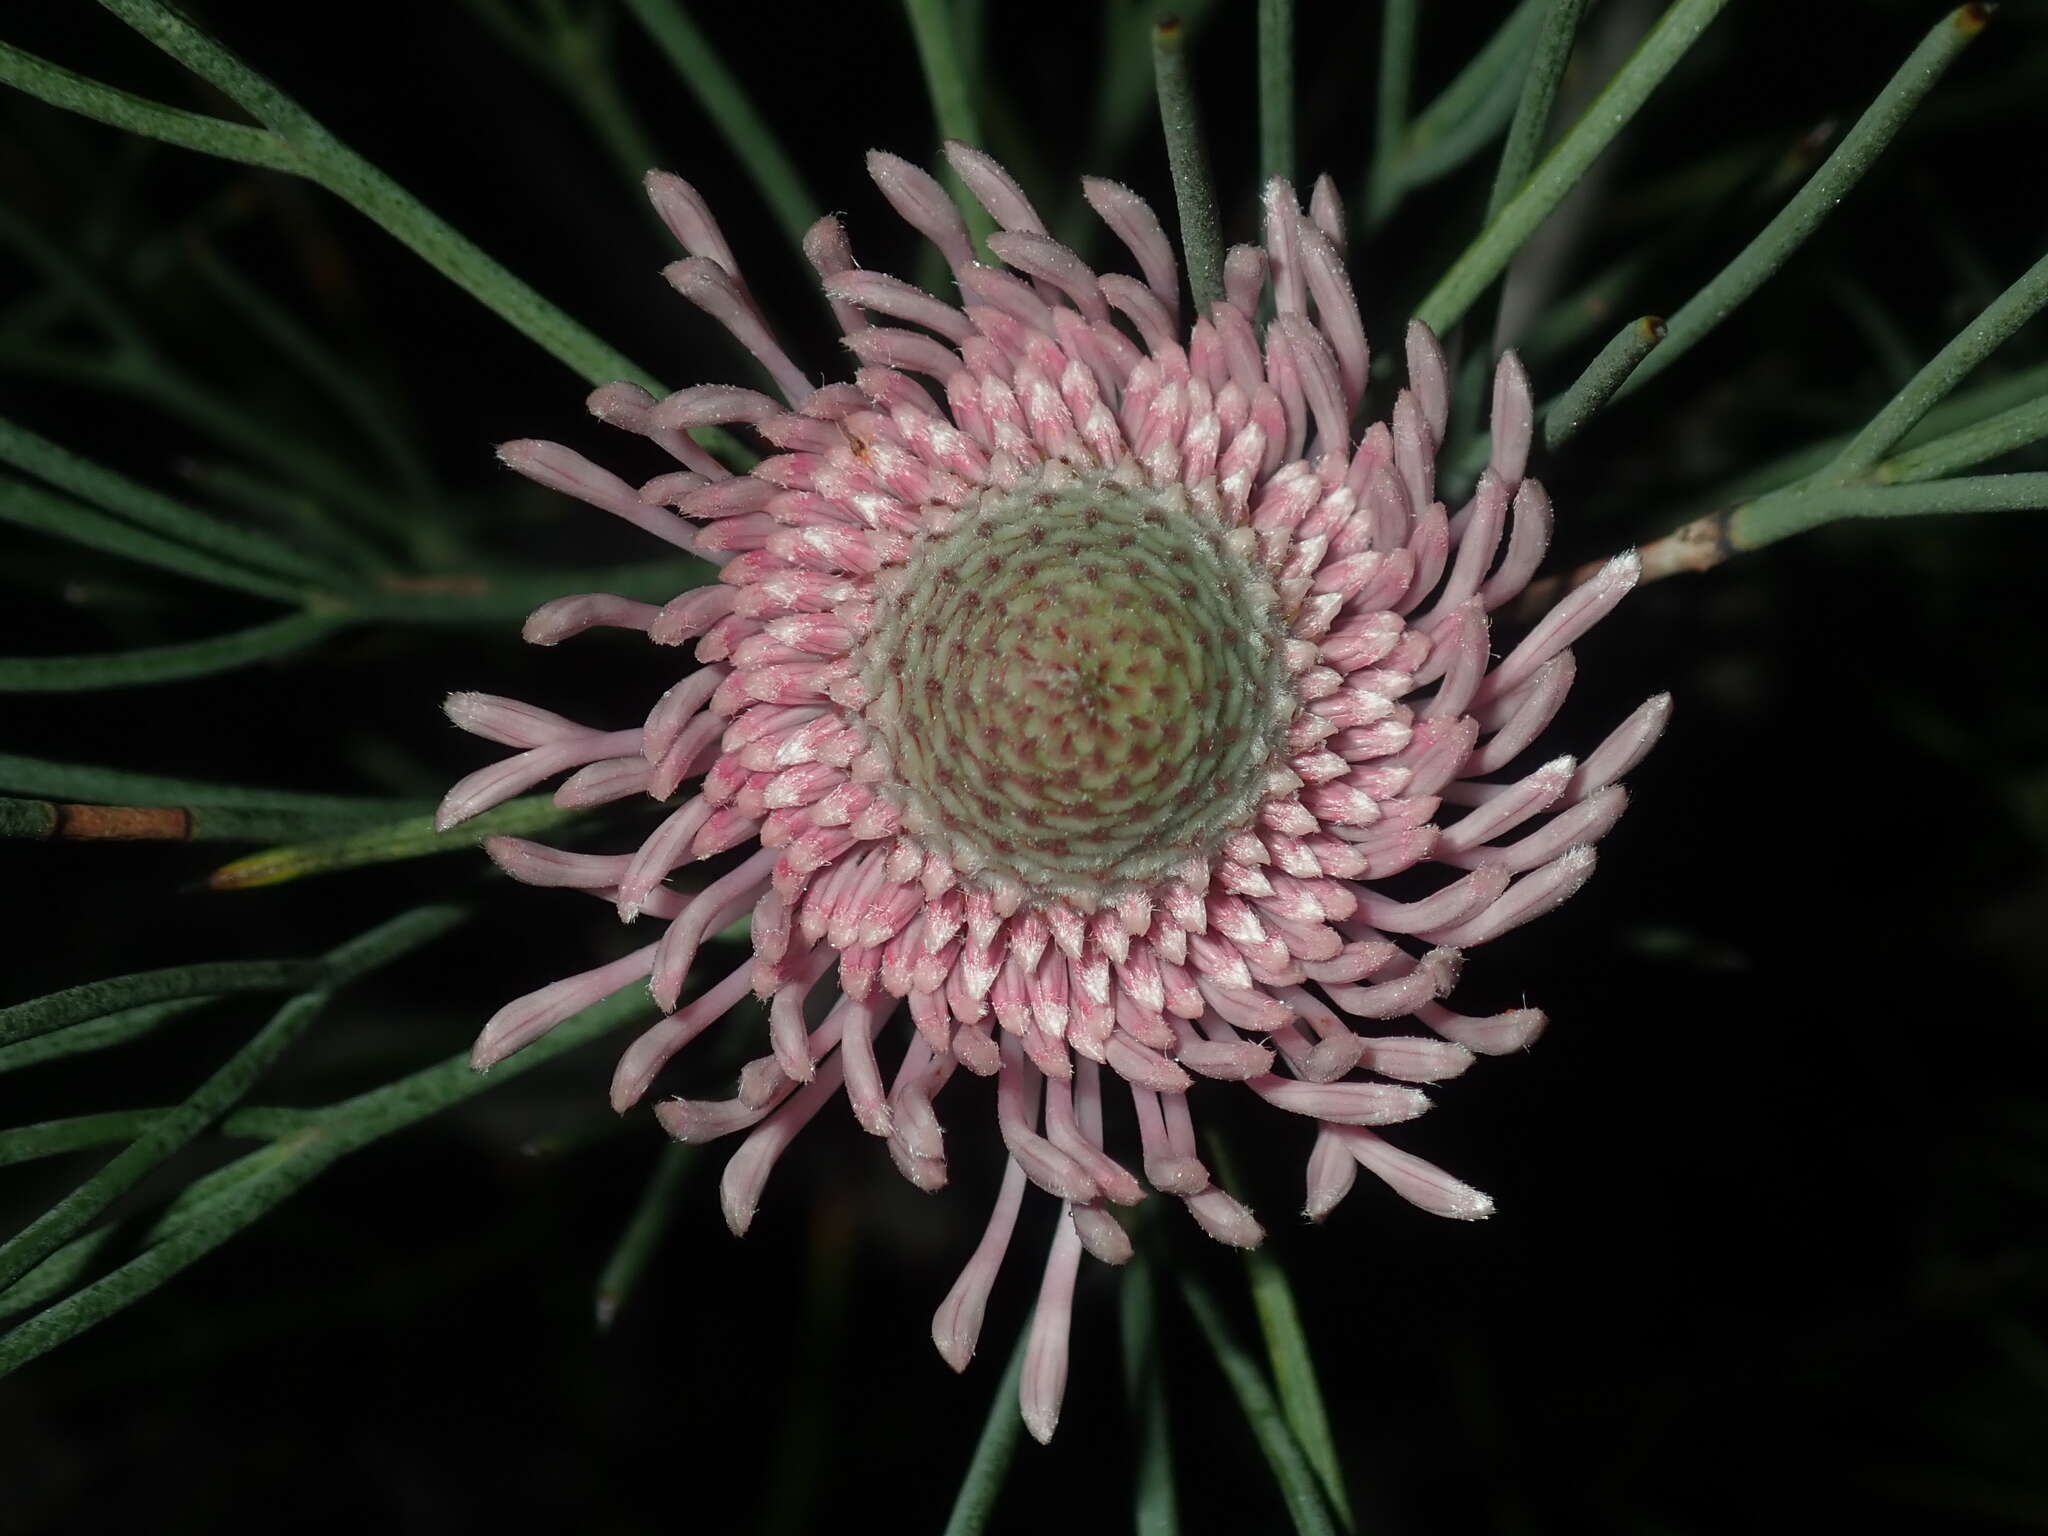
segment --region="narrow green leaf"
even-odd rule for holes
[[[55,835],[60,825],[59,807],[49,802],[11,798],[0,799],[0,839],[45,840]]]
[[[25,1321],[0,1338],[0,1378],[142,1298],[261,1217],[319,1173],[330,1160],[309,1152],[281,1161],[261,1177],[248,1179],[196,1212],[157,1243],[106,1276]],[[0,1304],[10,1304],[11,1295],[0,1295]]]
[[[0,797],[0,839],[81,842],[222,842],[263,843],[329,837],[370,817],[263,810],[180,806],[133,806],[86,804]]]
[[[208,885],[215,890],[251,889],[368,865],[401,861],[474,847],[492,835],[519,835],[553,827],[587,813],[583,808],[559,808],[548,793],[518,798],[446,831],[437,830],[431,813],[363,831],[292,846],[267,849],[224,865],[209,876]]]
[[[552,78],[578,108],[627,180],[637,186],[648,170],[660,162],[649,133],[621,84],[622,74],[613,44],[613,14],[608,8],[593,8],[580,17],[572,16],[560,5],[544,6],[549,31],[545,34],[519,32],[520,51],[545,78]],[[471,0],[471,6],[511,42],[514,24],[505,7]]]
[[[1886,484],[1908,484],[1937,478],[2016,451],[2048,437],[2048,395],[2044,395],[1889,459],[1877,466],[1871,478]]]
[[[13,370],[55,378],[99,390],[123,394],[149,404],[232,451],[267,467],[276,475],[370,518],[380,516],[389,494],[363,480],[354,467],[311,438],[292,430],[275,416],[259,416],[234,396],[216,391],[151,350],[123,352],[108,356],[62,348],[0,347],[0,363]]]
[[[655,388],[650,377],[457,233],[415,197],[340,142],[276,86],[159,0],[100,0],[102,4],[148,40],[227,95],[273,132],[293,153],[283,168],[296,168],[363,213],[503,319],[594,385],[624,379]],[[189,146],[215,152],[208,142]]]
[[[1382,0],[1373,152],[1367,187],[1366,212],[1368,225],[1377,226],[1393,211],[1401,195],[1401,154],[1407,135],[1418,0]]]
[[[187,1144],[250,1088],[256,1077],[299,1037],[328,1000],[328,992],[303,993],[287,1002],[258,1034],[177,1109],[152,1117],[137,1138],[93,1176],[0,1246],[0,1290],[13,1283],[84,1229],[118,1198]]]
[[[1129,0],[1112,0],[1101,7],[1102,26],[1093,49],[1100,61],[1089,148],[1082,158],[1083,165],[1108,165],[1121,157],[1156,105],[1156,90],[1148,25],[1143,8]],[[1189,0],[1172,8],[1187,38],[1197,37],[1218,0]],[[1079,202],[1078,187],[1071,196]]]
[[[1021,1328],[1006,1369],[995,1390],[987,1418],[960,1485],[943,1536],[980,1536],[991,1528],[1001,1490],[1024,1427],[1018,1407],[1018,1394],[1030,1331],[1029,1324]]]
[[[1929,411],[1925,418],[1901,441],[1900,448],[1908,453],[2023,404],[2048,390],[2048,362],[1958,392]],[[1739,503],[1810,478],[1827,465],[1852,439],[1848,434],[1822,439],[1758,465],[1711,489],[1703,499],[1706,504],[1724,506]]]
[[[216,998],[209,996],[140,1005],[0,1047],[0,1072],[16,1070],[51,1060],[110,1048],[147,1034],[168,1023],[209,1006]]]
[[[430,803],[403,798],[331,795],[224,784],[140,773],[94,765],[66,764],[0,752],[0,788],[66,799],[142,805],[171,804],[291,813],[310,818],[325,817],[337,822],[384,820],[429,809]]]
[[[129,132],[226,159],[268,168],[299,172],[304,169],[291,146],[270,132],[168,107],[88,79],[0,40],[0,81],[47,103]]]
[[[1505,83],[1511,95],[1514,90],[1545,0],[1521,0],[1514,10],[1493,29],[1488,39],[1437,97],[1414,115],[1403,136],[1402,151],[1406,154],[1429,148],[1491,102]]]
[[[147,1129],[164,1110],[146,1109],[90,1114],[0,1130],[0,1166],[30,1161],[115,1142],[127,1142]]]
[[[1486,219],[1489,224],[1529,177],[1546,134],[1559,86],[1568,64],[1586,0],[1549,0],[1528,55],[1520,92],[1487,207]]]
[[[975,83],[963,63],[950,0],[904,0],[904,6],[921,64],[924,82],[940,137],[980,147],[985,143],[975,95]],[[959,205],[977,248],[984,248],[988,235],[994,231],[994,221],[976,198],[965,196],[957,178],[948,167],[940,175]]]
[[[117,1223],[101,1227],[63,1246],[12,1286],[0,1291],[0,1318],[12,1317],[41,1307],[74,1289],[107,1249],[123,1236],[123,1226]]]
[[[304,485],[284,482],[230,463],[194,458],[180,465],[184,479],[212,502],[248,518],[250,523],[289,530],[290,536],[344,577],[342,581],[326,583],[333,587],[373,579],[392,564],[390,552],[373,544],[337,512],[340,504]],[[413,527],[444,528],[438,519],[416,517],[393,501],[394,522],[402,520]]]
[[[1922,418],[2011,335],[2048,304],[2048,254],[2044,256],[1969,323],[1886,404],[1822,473],[1824,477],[1844,482],[1866,473],[1888,454]]]
[[[112,1203],[239,1101],[317,1017],[337,988],[358,975],[442,934],[462,918],[459,908],[425,907],[401,915],[330,953],[322,962],[320,987],[289,999],[257,1034],[181,1104],[152,1118],[147,1128],[119,1155],[0,1247],[0,1290],[4,1290],[84,1229]]]
[[[386,577],[376,590],[349,594],[347,608],[359,617],[423,625],[458,625],[515,623],[540,604],[569,592],[597,591],[660,604],[681,592],[716,580],[716,567],[691,556],[590,570],[521,571],[489,570],[414,578]]]
[[[1315,1473],[1300,1443],[1296,1439],[1257,1364],[1235,1339],[1208,1289],[1191,1274],[1182,1274],[1181,1289],[1278,1482],[1288,1512],[1300,1536],[1337,1536],[1337,1529],[1324,1502]]]
[[[1450,125],[1444,133],[1425,144],[1417,143],[1405,152],[1397,167],[1401,192],[1431,183],[1456,171],[1502,134],[1514,110],[1519,94],[1513,77],[1504,70],[1495,78],[1493,90],[1479,102],[1473,111]]]
[[[461,1101],[502,1085],[650,1011],[644,988],[629,987],[579,1013],[488,1075],[470,1069],[466,1052],[324,1110],[302,1112],[305,1124],[290,1136],[198,1179],[171,1204],[143,1239],[151,1246],[140,1257],[0,1338],[0,1376],[142,1297],[254,1221],[340,1157]],[[66,1244],[11,1287],[0,1287],[0,1316],[19,1313],[71,1288],[115,1239],[118,1229],[105,1228]],[[401,918],[330,957],[338,968],[346,958],[350,973],[384,958],[391,946],[407,937]],[[422,918],[448,909],[430,908],[408,916]]]
[[[0,1166],[46,1158],[95,1147],[132,1141],[148,1130],[162,1116],[175,1110],[158,1107],[89,1114],[0,1130]],[[222,1122],[222,1134],[233,1137],[271,1138],[292,1133],[306,1126],[310,1112],[296,1109],[258,1109],[238,1111]]]
[[[38,435],[5,418],[0,418],[0,460],[163,537],[289,581],[272,583],[265,595],[293,597],[308,584],[329,585],[336,575],[329,567],[255,530],[237,526],[150,489]]]
[[[148,685],[213,675],[285,656],[308,647],[345,626],[347,619],[331,613],[301,612],[240,631],[195,642],[95,655],[0,659],[0,692],[79,692]]]
[[[1554,451],[1576,434],[1616,393],[1666,335],[1666,325],[1660,316],[1643,316],[1623,328],[1590,363],[1577,380],[1543,411],[1545,447]]]
[[[44,282],[43,302],[51,308],[49,325],[62,320],[70,309],[103,333],[117,357],[130,358],[150,351],[150,344],[139,323],[74,252],[62,248],[46,230],[6,203],[0,203],[0,236]],[[25,325],[13,334],[25,338],[41,334],[40,328]]]
[[[639,1281],[667,1229],[684,1178],[692,1162],[694,1148],[671,1141],[658,1156],[655,1168],[598,1282],[593,1303],[598,1330],[607,1331]]]
[[[392,399],[285,308],[228,264],[207,243],[193,242],[188,252],[195,269],[252,329],[267,340],[275,354],[289,361],[353,422],[363,441],[372,447],[395,477],[417,498],[432,497],[435,489],[433,477],[413,440],[405,417],[393,408]],[[426,522],[387,499],[379,503],[385,527],[402,530]]]
[[[1188,67],[1185,32],[1179,21],[1167,18],[1153,26],[1154,78],[1176,199],[1184,261],[1195,312],[1204,313],[1222,298],[1223,253],[1215,195],[1203,144],[1199,116]]]
[[[1177,1536],[1179,1524],[1174,1482],[1156,1291],[1150,1260],[1141,1252],[1126,1265],[1120,1280],[1122,1344],[1127,1401],[1137,1430],[1138,1456],[1134,1480],[1134,1522],[1137,1536]]]
[[[1598,333],[1604,333],[1616,313],[1626,313],[1631,293],[1639,291],[1646,274],[1655,269],[1661,255],[1658,237],[1640,243],[1577,288],[1553,302],[1544,311],[1531,317],[1516,347],[1526,364],[1539,368],[1589,344]]]
[[[117,1222],[96,1229],[64,1245],[12,1286],[0,1291],[0,1319],[33,1310],[71,1291],[108,1249],[115,1247],[124,1236],[124,1226]],[[201,1214],[213,1202],[249,1180],[270,1171],[295,1150],[265,1146],[196,1179],[181,1191],[135,1242],[136,1247],[147,1247]]]
[[[1259,104],[1262,181],[1277,177],[1292,181],[1295,175],[1295,143],[1294,0],[1259,0],[1258,31]]]
[[[1674,0],[1635,52],[1524,184],[1453,264],[1416,309],[1416,315],[1441,335],[1460,319],[1638,111],[1725,5],[1728,0]]]
[[[219,587],[297,606],[308,594],[307,587],[243,568],[145,531],[64,497],[12,477],[0,477],[0,521]]]
[[[653,1006],[644,986],[628,984],[618,992],[575,1015],[515,1055],[482,1072],[472,1067],[466,1050],[398,1080],[328,1107],[323,1113],[329,1134],[351,1151],[457,1104],[492,1090],[630,1022],[646,1019]]]
[[[1763,285],[1820,226],[1868,170],[1929,91],[1985,25],[1989,13],[1982,5],[1966,5],[1948,15],[1929,32],[1820,167],[1743,251],[1669,319],[1667,340],[1623,388],[1624,395],[1646,384],[1683,355]]]
[[[798,245],[819,211],[797,168],[743,86],[735,78],[678,0],[625,0],[628,7],[665,56],[749,174],[774,217],[794,246]]]
[[[1753,550],[1831,522],[1845,519],[2019,510],[2048,510],[2048,472],[1959,478],[1904,485],[1819,486],[1811,489],[1795,488],[1758,499],[1737,510],[1729,520],[1728,541],[1735,550]]]
[[[292,959],[200,963],[129,974],[91,982],[0,1009],[0,1045],[12,1044],[76,1024],[151,1004],[182,999],[209,999],[229,993],[288,990],[310,984],[319,974],[319,962]]]
[[[1265,1340],[1284,1418],[1321,1484],[1324,1494],[1346,1531],[1354,1527],[1341,1469],[1303,1323],[1284,1269],[1266,1247],[1244,1252],[1252,1297]]]

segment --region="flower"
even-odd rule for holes
[[[660,1123],[686,1142],[747,1132],[721,1179],[726,1220],[744,1233],[779,1152],[837,1094],[921,1189],[947,1176],[934,1099],[958,1067],[993,1078],[1008,1168],[985,1235],[933,1322],[940,1353],[965,1368],[1028,1181],[1065,1202],[1033,1321],[1021,1405],[1034,1435],[1051,1436],[1064,1384],[1069,1307],[1081,1253],[1119,1264],[1132,1250],[1114,1212],[1144,1194],[1104,1133],[1112,1079],[1130,1099],[1145,1178],[1222,1242],[1253,1246],[1263,1232],[1199,1161],[1188,1097],[1195,1078],[1228,1079],[1316,1126],[1306,1213],[1325,1217],[1364,1167],[1420,1208],[1461,1219],[1488,1215],[1489,1199],[1377,1134],[1428,1107],[1420,1088],[1531,1041],[1545,1021],[1533,1008],[1475,1019],[1445,1007],[1465,952],[1555,907],[1581,886],[1626,800],[1619,782],[1661,733],[1669,697],[1650,699],[1582,762],[1564,756],[1500,782],[1554,717],[1574,676],[1571,648],[1636,582],[1635,555],[1616,557],[1493,661],[1488,617],[1530,582],[1551,532],[1549,498],[1525,470],[1534,423],[1529,381],[1511,353],[1494,373],[1490,463],[1457,513],[1435,499],[1434,462],[1448,414],[1447,366],[1435,338],[1414,323],[1390,420],[1351,430],[1368,383],[1368,347],[1344,266],[1343,211],[1326,177],[1304,210],[1284,180],[1265,189],[1265,243],[1229,252],[1222,300],[1186,324],[1174,255],[1149,205],[1115,182],[1085,181],[1086,198],[1144,275],[1098,274],[1052,239],[1015,181],[985,154],[951,143],[946,158],[998,227],[980,264],[960,211],[930,175],[883,152],[868,158],[883,197],[947,259],[961,305],[855,263],[837,218],[819,220],[804,244],[858,366],[852,382],[815,386],[778,344],[703,200],[673,175],[648,178],[654,204],[687,253],[665,276],[751,350],[785,397],[704,385],[657,400],[626,383],[597,389],[591,411],[664,447],[683,468],[635,488],[553,442],[507,443],[503,462],[718,565],[721,578],[659,607],[589,593],[543,605],[524,633],[545,646],[599,624],[694,648],[698,662],[634,729],[605,731],[502,698],[457,693],[446,710],[461,728],[519,750],[451,789],[438,819],[445,828],[571,768],[556,801],[581,807],[700,783],[630,856],[591,856],[495,837],[490,855],[520,881],[581,889],[665,926],[655,943],[506,1005],[483,1029],[473,1060],[486,1068],[600,998],[646,978],[665,1016],[623,1054],[611,1094],[625,1111],[673,1054],[752,992],[768,1002],[768,1053],[744,1067],[733,1100],[659,1104]],[[683,1005],[685,979],[705,937],[751,915],[752,959]],[[730,471],[687,434],[744,426],[775,451],[744,474]],[[743,857],[692,893],[666,886],[677,868],[739,849]],[[901,1060],[885,1080],[877,1044],[907,1000]],[[1403,900],[1385,881],[1425,867],[1448,877]],[[1428,1035],[1360,1032],[1405,1017]]]

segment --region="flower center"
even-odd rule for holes
[[[885,750],[907,830],[942,849],[962,873],[1010,876],[1039,898],[1094,901],[1167,876],[1191,854],[1206,853],[1252,814],[1293,705],[1276,594],[1243,533],[1233,538],[1179,488],[1138,488],[1054,466],[1019,487],[983,492],[941,532],[921,534],[907,564],[878,581],[873,627],[858,657],[869,741]]]

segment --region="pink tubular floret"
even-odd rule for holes
[[[1306,1214],[1326,1218],[1365,1170],[1411,1205],[1458,1220],[1489,1215],[1488,1198],[1378,1134],[1430,1107],[1422,1088],[1533,1042],[1547,1020],[1531,1007],[1475,1018],[1447,1006],[1467,951],[1545,914],[1580,888],[1628,801],[1621,783],[1663,732],[1670,698],[1652,698],[1587,755],[1529,761],[1574,680],[1573,648],[1636,584],[1639,561],[1623,553],[1517,636],[1498,637],[1494,616],[1529,584],[1549,544],[1553,509],[1529,470],[1536,415],[1529,378],[1512,352],[1493,372],[1489,464],[1461,506],[1443,502],[1437,460],[1451,401],[1444,352],[1418,321],[1402,339],[1408,384],[1357,430],[1371,359],[1345,261],[1344,209],[1326,178],[1304,207],[1287,181],[1265,187],[1263,242],[1228,253],[1222,301],[1191,317],[1162,222],[1129,188],[1091,178],[1083,193],[1138,273],[1097,272],[1050,235],[1015,179],[981,152],[949,144],[946,158],[999,228],[982,265],[960,210],[928,172],[877,151],[868,167],[887,203],[940,251],[958,292],[944,297],[859,266],[836,218],[814,225],[804,247],[858,367],[854,382],[815,386],[774,333],[703,199],[677,177],[650,176],[649,195],[686,254],[666,275],[756,357],[779,394],[701,384],[657,400],[628,384],[597,390],[591,411],[665,449],[679,467],[635,487],[553,442],[506,443],[506,465],[712,562],[717,579],[660,607],[601,594],[567,595],[534,612],[526,638],[547,646],[600,626],[694,647],[697,662],[633,729],[604,730],[495,696],[451,695],[450,720],[514,753],[454,786],[436,821],[446,829],[565,772],[565,805],[647,794],[669,807],[636,852],[590,856],[494,838],[491,856],[517,880],[581,890],[662,931],[639,951],[506,1004],[476,1042],[479,1068],[502,1059],[605,995],[645,982],[666,1015],[625,1051],[611,1090],[619,1111],[640,1102],[669,1058],[751,992],[766,1002],[767,1038],[730,1100],[660,1103],[661,1124],[690,1142],[744,1132],[720,1189],[728,1223],[744,1232],[782,1149],[837,1095],[921,1190],[948,1181],[937,1099],[960,1068],[992,1078],[1006,1168],[984,1237],[933,1321],[933,1341],[954,1369],[966,1368],[1028,1184],[1064,1202],[1030,1326],[1020,1404],[1034,1436],[1052,1435],[1067,1374],[1069,1315],[1081,1259],[1122,1263],[1131,1245],[1115,1213],[1152,1186],[1223,1243],[1252,1246],[1263,1230],[1199,1160],[1189,1096],[1199,1078],[1233,1082],[1311,1130]],[[904,597],[918,550],[982,508],[1102,486],[1213,531],[1214,558],[1252,571],[1282,691],[1259,715],[1272,747],[1227,826],[1174,854],[1163,872],[1082,889],[1035,882],[905,788],[902,679],[863,664],[871,637]],[[749,919],[753,958],[689,997],[703,947]],[[765,457],[737,474],[689,435],[709,428],[757,436]],[[1109,1148],[1116,1119],[1135,1125],[1129,1169]]]

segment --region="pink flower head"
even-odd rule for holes
[[[1065,1201],[1032,1325],[1021,1403],[1033,1434],[1050,1437],[1062,1398],[1070,1301],[1082,1252],[1116,1265],[1132,1251],[1117,1215],[1144,1187],[1109,1148],[1135,1144],[1145,1183],[1179,1199],[1212,1237],[1249,1247],[1263,1232],[1199,1160],[1189,1101],[1197,1078],[1226,1079],[1315,1126],[1306,1213],[1325,1217],[1364,1167],[1418,1207],[1458,1219],[1488,1215],[1488,1198],[1379,1136],[1429,1107],[1420,1087],[1530,1042],[1545,1022],[1533,1008],[1471,1018],[1445,1006],[1466,951],[1550,910],[1580,888],[1670,705],[1652,698],[1587,757],[1516,767],[1565,699],[1576,643],[1636,582],[1631,553],[1570,593],[1496,661],[1488,617],[1529,583],[1551,533],[1549,497],[1525,472],[1534,422],[1529,381],[1511,353],[1494,374],[1489,467],[1455,513],[1435,497],[1435,461],[1448,410],[1445,358],[1427,328],[1413,323],[1391,418],[1352,430],[1368,381],[1368,348],[1344,266],[1342,213],[1326,178],[1305,213],[1285,181],[1266,187],[1264,242],[1228,253],[1224,299],[1188,320],[1173,252],[1151,207],[1115,182],[1088,180],[1085,195],[1143,275],[1100,274],[1052,239],[1017,183],[981,152],[949,144],[950,164],[999,227],[981,264],[959,210],[930,175],[886,153],[868,159],[884,198],[946,257],[958,303],[856,265],[837,219],[821,219],[804,242],[857,364],[852,381],[815,386],[775,339],[702,199],[677,177],[650,176],[654,203],[688,255],[665,275],[752,351],[783,396],[702,385],[657,400],[623,383],[593,393],[592,412],[663,446],[682,467],[636,488],[552,442],[507,443],[504,462],[716,564],[721,577],[658,608],[592,593],[547,603],[525,627],[540,645],[604,624],[695,647],[697,662],[634,729],[600,730],[506,699],[459,693],[446,706],[456,725],[518,751],[456,785],[439,814],[447,827],[570,769],[557,803],[586,806],[642,794],[675,806],[633,854],[601,857],[493,838],[491,856],[518,880],[582,889],[660,927],[643,949],[509,1003],[486,1025],[473,1058],[488,1067],[594,1001],[644,979],[666,1016],[624,1052],[611,1091],[619,1111],[637,1103],[667,1060],[751,991],[768,1003],[768,1052],[743,1068],[734,1099],[660,1103],[663,1127],[691,1143],[743,1132],[720,1189],[728,1224],[744,1233],[780,1151],[835,1096],[926,1191],[947,1177],[935,1099],[959,1067],[992,1078],[1008,1166],[986,1233],[933,1323],[940,1353],[964,1369],[1027,1182]],[[705,938],[750,916],[754,957],[683,1004],[685,980]],[[729,472],[687,433],[744,427],[771,450],[749,473]],[[692,891],[666,884],[679,868],[738,852]],[[1403,900],[1383,882],[1418,868],[1442,875]]]

